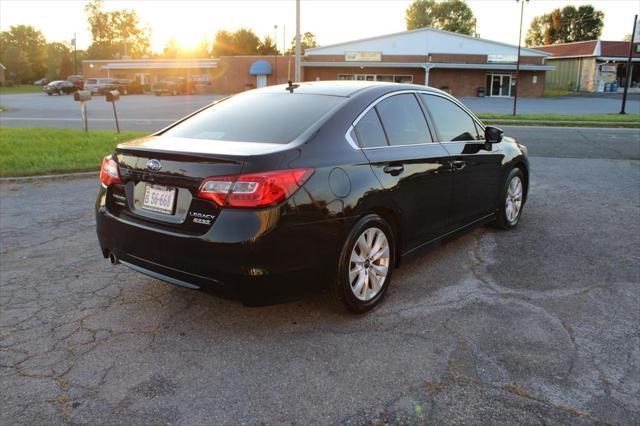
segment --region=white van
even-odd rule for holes
[[[85,81],[84,86],[84,90],[91,91],[92,94],[104,94],[105,91],[110,90],[114,90],[117,88],[117,84],[116,80],[109,78],[90,78]]]

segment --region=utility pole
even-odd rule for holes
[[[296,0],[296,37],[295,60],[295,81],[298,82],[301,80],[301,61],[300,63],[301,55],[301,47],[300,24],[300,0]]]
[[[633,46],[634,42],[636,43],[640,43],[640,35],[636,34],[638,21],[638,15],[635,15],[634,19],[633,30],[631,34],[631,38],[629,42],[629,51],[627,65],[625,83],[623,94],[622,104],[620,114],[626,114],[625,110],[628,91],[631,82]]]
[[[77,61],[77,41],[76,43],[77,38],[77,34],[75,32],[74,35],[73,39],[74,55],[74,74],[78,74]]]
[[[516,71],[516,84],[514,88],[513,116],[516,116],[517,110],[518,89],[520,84],[520,78],[519,73],[520,67],[521,41],[523,18],[523,12],[525,0],[516,0],[517,2],[521,2],[521,12],[520,21],[519,36],[517,56]],[[526,0],[527,2],[530,0]]]

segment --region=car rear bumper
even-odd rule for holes
[[[256,289],[284,288],[312,286],[329,277],[335,272],[341,246],[354,220],[341,218],[303,224],[290,224],[268,223],[265,217],[240,211],[224,210],[205,235],[191,235],[168,231],[122,219],[108,212],[104,206],[99,206],[96,212],[97,234],[104,257],[113,252],[124,265],[158,279],[191,288],[213,289],[217,288]]]

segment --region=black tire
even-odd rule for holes
[[[358,221],[351,231],[344,244],[340,256],[338,266],[337,275],[332,284],[332,292],[335,298],[349,310],[356,313],[363,313],[369,311],[379,303],[383,298],[391,282],[392,275],[395,264],[395,240],[392,228],[389,225],[383,218],[376,214],[369,214]],[[369,300],[360,300],[354,293],[349,277],[350,268],[352,264],[351,260],[351,256],[358,240],[364,232],[373,228],[382,231],[387,240],[389,252],[388,255],[387,274],[383,281],[380,289],[374,297]],[[368,282],[367,284],[368,288],[372,288]]]
[[[51,92],[47,92],[47,93],[48,96],[52,96],[52,93]]]
[[[498,215],[493,224],[496,228],[507,230],[514,228],[520,221],[525,202],[525,190],[527,183],[521,169],[516,167],[508,173],[500,193]],[[514,178],[519,178],[522,186],[521,197],[521,205],[516,216],[509,221],[507,207],[507,195],[509,186]]]

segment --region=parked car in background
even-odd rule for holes
[[[167,79],[160,81],[156,83],[152,86],[152,90],[157,97],[163,94],[168,94],[173,96],[187,94],[191,94],[190,86],[185,78],[179,77],[177,78]]]
[[[351,82],[319,82],[272,86],[226,98],[151,136],[120,144],[103,161],[100,174],[101,185],[96,204],[97,233],[103,256],[144,274],[189,288],[237,288],[250,303],[281,290],[280,286],[297,289],[317,279],[330,285],[336,298],[354,312],[365,312],[379,303],[390,285],[394,268],[404,260],[486,222],[507,230],[518,225],[527,196],[529,171],[526,148],[497,128],[483,125],[463,104],[443,91],[419,85],[355,81]]]
[[[83,75],[70,75],[67,77],[67,81],[69,81],[73,83],[79,90],[83,90],[84,86],[84,79]]]
[[[69,94],[73,93],[79,89],[70,81],[56,80],[58,81],[53,81],[43,86],[43,90],[46,94],[50,96],[54,94],[62,95],[65,94]]]
[[[110,90],[117,90],[117,82],[115,79],[107,78],[88,78],[84,83],[84,90],[90,91],[93,95],[102,94]]]
[[[45,78],[44,78],[37,80],[32,83],[35,85],[40,86],[44,86],[49,81]]]
[[[143,94],[144,92],[142,85],[140,85],[138,81],[129,79],[115,79],[117,89],[121,95],[138,94]]]

